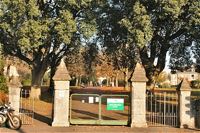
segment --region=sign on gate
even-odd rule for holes
[[[124,110],[124,99],[119,98],[121,99],[117,98],[107,98],[107,108],[105,109],[110,110]]]

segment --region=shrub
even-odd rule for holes
[[[23,80],[22,81],[22,85],[25,86],[30,86],[31,84],[31,79],[25,79]]]
[[[31,75],[29,74],[25,74],[22,78],[22,85],[25,86],[30,86],[31,84]]]
[[[193,80],[195,81],[191,81],[190,86],[193,88],[199,88],[200,86],[200,80]]]
[[[6,84],[6,78],[2,75],[0,75],[0,92],[7,93],[8,93],[8,88]]]
[[[1,105],[8,102],[8,98],[7,94],[6,94],[2,92],[0,92],[0,105]]]
[[[158,86],[161,88],[170,88],[172,86],[168,83],[164,83]]]

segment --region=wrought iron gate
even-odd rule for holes
[[[22,89],[20,95],[20,108],[19,113],[21,114],[19,114],[22,121],[22,124],[24,124],[28,125],[33,124],[34,112],[34,99],[29,98],[30,90],[28,90]]]
[[[151,93],[147,94],[146,99],[147,106],[146,107],[146,114],[147,124],[150,126],[170,126],[177,127],[179,126],[178,115],[178,97],[177,93],[170,93],[162,92],[164,93],[159,92],[161,93]]]
[[[72,94],[70,97],[70,123],[73,124],[84,124],[103,125],[126,125],[129,123],[130,119],[130,103],[129,96],[127,95],[108,95],[88,94]]]

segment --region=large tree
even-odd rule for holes
[[[85,61],[83,57],[84,49],[84,47],[80,45],[79,44],[79,48],[67,55],[66,62],[67,68],[69,72],[69,73],[72,77],[76,79],[75,86],[80,86],[82,81],[81,82],[82,76],[84,76],[86,72],[85,71],[85,67],[84,69],[85,63]]]
[[[100,43],[103,47],[102,51],[106,53],[109,58],[110,62],[110,64],[113,64],[114,68],[114,69],[122,71],[124,73],[125,87],[126,88],[128,88],[128,73],[133,70],[133,67],[135,63],[134,59],[135,55],[135,44],[133,43],[132,42],[127,29],[120,24],[120,22],[128,11],[125,8],[124,2],[122,1],[110,1],[104,0],[99,3],[99,6],[97,12],[98,35],[100,42]]]
[[[85,17],[83,11],[88,9],[87,8],[90,4],[90,0],[84,0],[80,1],[72,0],[67,1],[65,0],[2,0],[0,3],[0,42],[3,46],[5,54],[15,56],[26,62],[31,67],[32,71],[32,86],[36,88],[40,88],[42,78],[44,74],[48,67],[55,67],[64,55],[68,52],[73,49],[73,42],[70,40],[74,37],[75,33],[79,34],[83,32],[77,32],[77,27],[79,28],[84,26],[89,23],[83,23],[84,21],[77,23],[78,20],[84,20],[79,18]],[[75,25],[78,24],[78,26]]]
[[[150,43],[149,43],[148,47],[144,47],[141,51],[141,56],[143,64],[145,67],[146,72],[147,76],[148,77],[150,82],[149,83],[155,82],[153,79],[158,76],[160,72],[164,69],[166,60],[166,55],[170,48],[174,46],[175,44],[175,47],[179,45],[183,42],[183,47],[187,47],[193,43],[194,39],[193,35],[196,30],[196,27],[199,27],[200,22],[199,9],[200,1],[198,0],[177,0],[173,1],[159,0],[161,1],[154,0],[150,2],[146,0],[141,1],[145,6],[147,10],[151,17],[151,22],[153,26],[154,31],[153,32],[153,36]],[[150,51],[150,56],[149,56],[147,51]],[[157,63],[154,63],[155,59],[157,60]]]
[[[101,10],[105,11],[107,10],[106,14],[102,12],[100,15],[101,19],[105,21],[108,28],[103,31],[105,32],[100,32],[104,38],[109,37],[109,39],[103,41],[106,47],[112,50],[114,54],[116,50],[108,47],[112,44],[112,46],[118,47],[118,45],[123,45],[122,41],[130,45],[135,46],[133,49],[136,55],[136,60],[140,62],[141,61],[146,71],[147,76],[150,84],[155,83],[155,79],[159,74],[164,69],[166,60],[166,55],[172,45],[178,45],[182,39],[185,39],[185,46],[191,45],[194,40],[195,35],[199,30],[200,18],[199,14],[200,10],[200,0],[175,0],[171,1],[165,0],[135,0],[131,1],[113,0],[109,0],[104,2],[106,3]],[[115,18],[108,21],[111,16],[111,19],[114,13]],[[121,32],[113,32],[116,30]],[[114,44],[113,40],[117,40]],[[112,40],[111,43],[107,40]]]

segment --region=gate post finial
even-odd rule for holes
[[[135,70],[131,79],[132,89],[131,93],[132,97],[131,102],[131,127],[147,127],[146,116],[146,85],[147,79],[145,75],[145,71],[142,65],[138,63],[137,62],[135,69]]]

